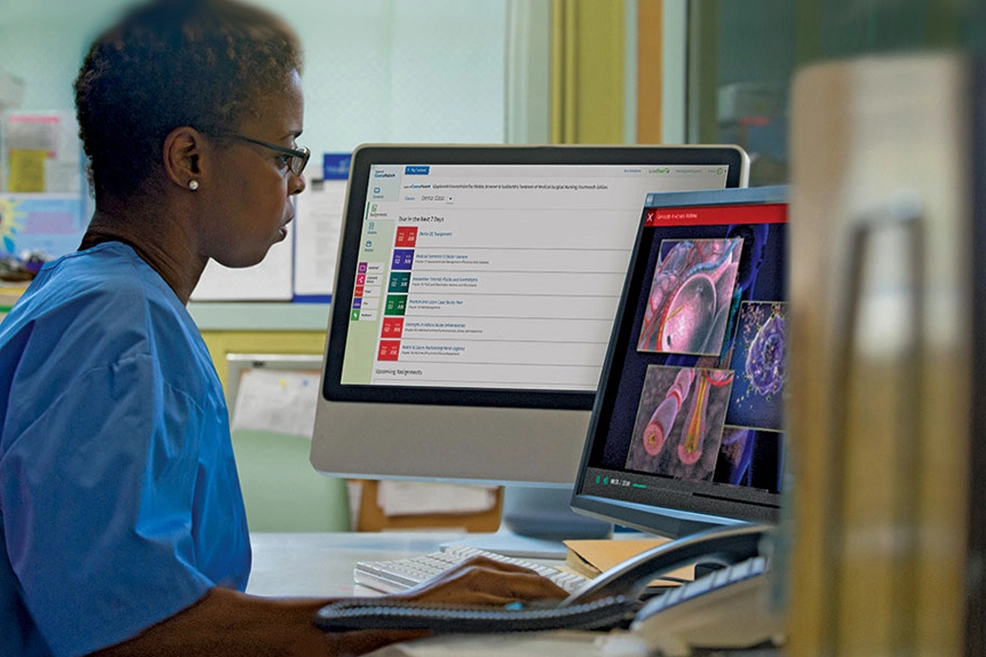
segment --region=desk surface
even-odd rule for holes
[[[268,596],[295,596],[328,597],[359,595],[373,595],[374,591],[354,585],[353,571],[357,562],[363,560],[395,559],[437,551],[443,543],[465,537],[463,532],[387,532],[383,533],[253,533],[250,540],[253,552],[253,565],[246,593]]]
[[[439,550],[442,543],[461,539],[467,535],[460,532],[387,532],[383,533],[256,533],[251,535],[253,567],[247,588],[247,593],[275,597],[294,596],[329,597],[379,594],[353,583],[353,569],[359,560],[395,559]],[[567,657],[642,657],[648,653],[640,640],[617,631],[611,635],[588,632],[559,631],[547,633],[476,635],[447,635],[388,647],[372,654],[376,657],[498,657],[505,654],[515,657],[543,657],[547,655],[563,655]],[[719,654],[779,657],[780,651],[770,649],[763,651],[724,652]]]
[[[371,590],[354,585],[353,572],[356,562],[362,560],[402,558],[438,550],[443,543],[463,538],[466,533],[428,532],[387,532],[379,533],[252,533],[253,566],[247,589],[248,593],[267,596],[301,596],[326,597],[379,594]],[[542,657],[555,654],[567,657],[642,657],[637,644],[635,652],[606,651],[595,643],[596,634],[572,632],[551,633],[441,636],[409,643],[390,646],[373,653],[374,657],[498,657],[507,654],[517,657]]]

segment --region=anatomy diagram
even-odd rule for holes
[[[661,244],[662,259],[658,262],[653,278],[637,347],[638,351],[706,355],[718,355],[722,347],[729,313],[733,303],[733,294],[743,242],[742,238],[725,238],[721,239],[667,240]]]
[[[709,480],[713,476],[734,374],[731,370],[692,368],[653,365],[648,367],[626,466],[631,469],[691,480]]]

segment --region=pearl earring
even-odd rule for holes
[[[199,188],[199,184],[197,180],[190,180],[188,184],[188,188],[193,191],[197,190]]]

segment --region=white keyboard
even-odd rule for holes
[[[528,568],[547,578],[570,594],[589,580],[581,575],[526,560],[508,557],[495,553],[464,546],[450,546],[439,552],[429,553],[401,559],[364,562],[358,562],[354,572],[355,583],[386,593],[395,593],[403,591],[429,579],[473,556],[482,556],[501,562]]]

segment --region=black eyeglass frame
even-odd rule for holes
[[[288,165],[289,170],[296,176],[300,176],[306,167],[311,155],[311,151],[306,147],[302,147],[298,149],[294,149],[263,141],[242,135],[236,134],[235,138],[265,147],[274,151],[293,156]]]

